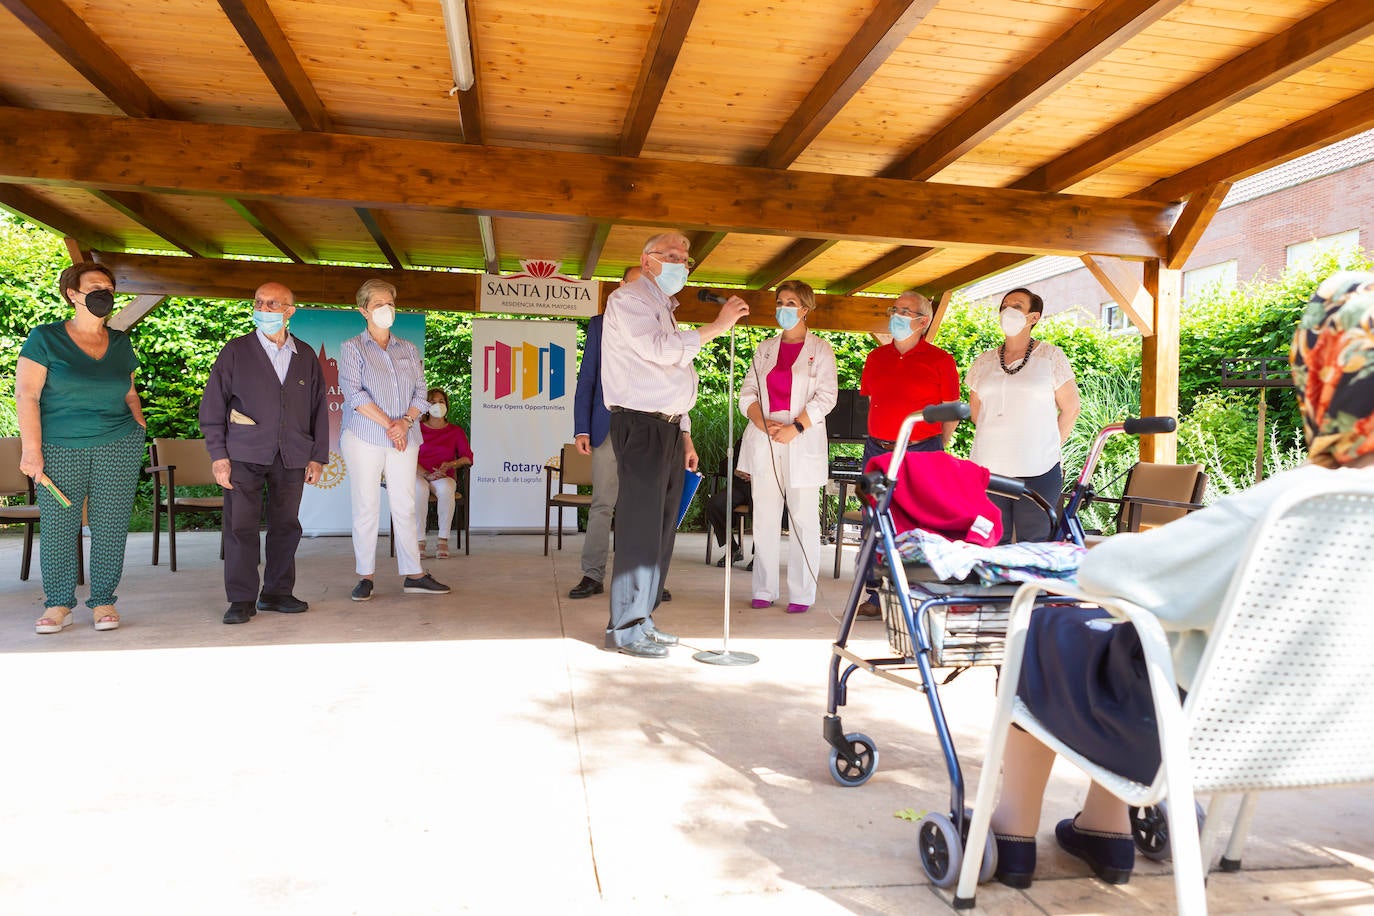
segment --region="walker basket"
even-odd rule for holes
[[[1006,601],[990,604],[933,605],[924,616],[915,609],[926,599],[944,597],[945,587],[924,596],[918,593],[910,595],[917,626],[923,619],[927,622],[932,649],[930,661],[933,667],[954,668],[1001,665],[1011,607]],[[892,580],[885,577],[879,590],[882,615],[891,650],[906,659],[915,660],[914,645]],[[977,600],[978,586],[947,587],[949,595],[959,596],[969,591],[971,600]]]

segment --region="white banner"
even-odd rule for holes
[[[343,395],[339,385],[337,361],[342,342],[363,332],[367,322],[355,309],[300,308],[292,316],[290,331],[310,346],[320,358],[326,383],[329,408],[330,459],[318,484],[304,488],[299,514],[305,536],[351,535],[352,517],[347,472],[339,447],[343,402]],[[425,348],[425,318],[423,314],[398,312],[391,333],[415,344],[423,360]],[[389,504],[383,489],[379,530],[383,538],[388,536]]]
[[[472,365],[471,440],[478,459],[471,476],[471,528],[479,530],[542,532],[545,497],[544,463],[573,438],[573,403],[576,384],[576,324],[569,322],[475,319],[472,326]],[[569,526],[569,514],[565,513],[565,528]],[[575,514],[570,525],[575,530]]]
[[[479,289],[478,311],[511,314],[548,315],[562,317],[590,317],[597,314],[599,301],[599,281],[581,279],[559,273],[560,262],[540,260],[521,261],[522,271],[508,276],[483,273]]]

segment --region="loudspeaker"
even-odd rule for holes
[[[869,408],[869,399],[859,394],[857,390],[842,390],[838,391],[837,403],[826,418],[828,438],[832,440],[851,441],[863,441],[867,435],[867,423]]]

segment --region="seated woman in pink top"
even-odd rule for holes
[[[776,287],[776,319],[782,333],[759,344],[740,390],[739,408],[749,419],[740,446],[739,470],[751,474],[754,520],[753,608],[767,608],[780,597],[781,519],[785,504],[790,518],[790,543],[787,561],[787,612],[804,613],[815,600],[820,551],[819,489],[828,478],[828,446],[825,419],[837,400],[837,367],[830,343],[809,332],[806,320],[817,304],[811,287],[802,281],[788,280]]]
[[[430,388],[427,395],[430,406],[420,426],[422,442],[418,453],[416,487],[416,514],[420,555],[425,557],[427,512],[423,509],[432,491],[435,495],[438,509],[439,532],[434,556],[440,559],[449,558],[449,538],[456,504],[457,470],[473,464],[473,455],[467,438],[462,428],[447,421],[448,397],[442,388]]]

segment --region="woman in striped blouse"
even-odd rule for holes
[[[446,594],[451,590],[424,571],[411,532],[416,528],[415,477],[421,434],[415,422],[428,408],[425,379],[418,347],[390,332],[395,316],[396,288],[385,280],[366,280],[356,294],[357,307],[368,323],[363,333],[342,343],[338,375],[344,396],[341,444],[352,496],[352,535],[357,573],[362,577],[350,595],[354,601],[369,601],[373,593],[382,475],[386,475],[393,528],[406,534],[395,540],[396,560],[404,594]]]

